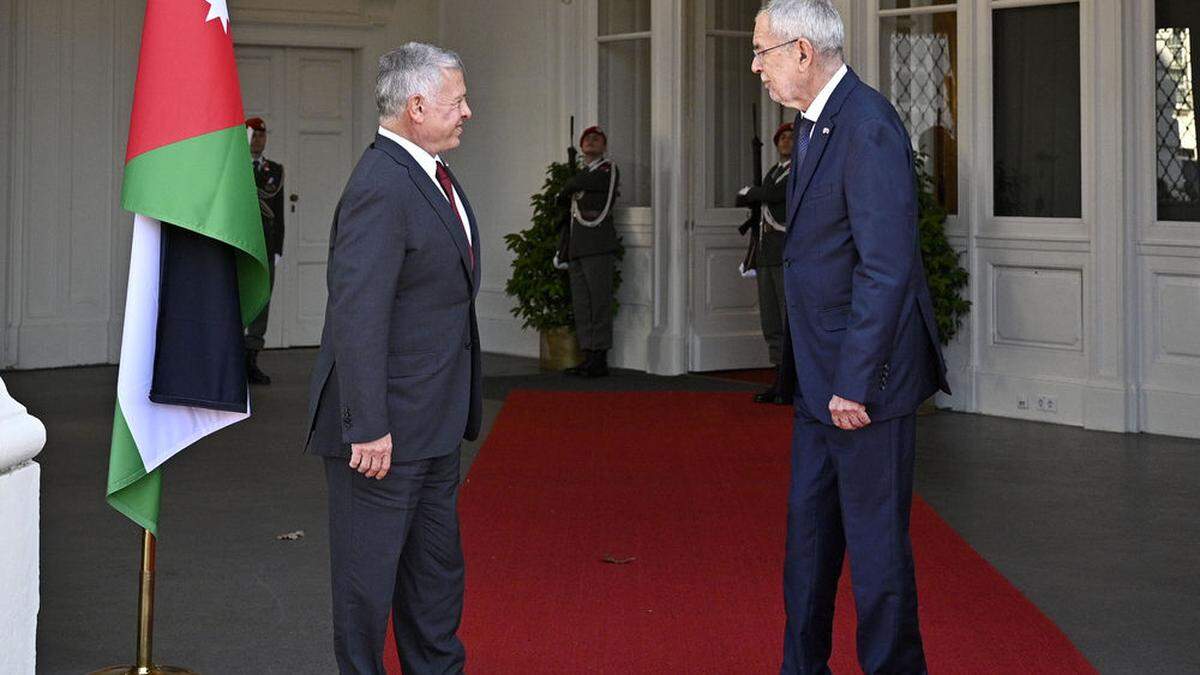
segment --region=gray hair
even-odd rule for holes
[[[440,89],[444,69],[464,71],[461,59],[455,52],[419,42],[410,42],[380,56],[375,91],[377,107],[381,119],[392,119],[401,114],[411,97],[417,95],[430,97]]]
[[[821,55],[842,57],[844,40],[844,26],[841,16],[831,0],[770,0],[758,13],[767,16],[772,33],[785,40],[804,39],[809,41]]]

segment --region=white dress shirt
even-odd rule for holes
[[[378,129],[378,133],[396,142],[410,154],[425,171],[438,189],[439,194],[445,195],[436,176],[436,165],[440,160],[440,156],[432,156],[421,147],[409,140],[381,126]],[[463,205],[463,201],[456,188],[453,189],[457,212],[461,218],[468,243],[473,245],[469,216]]]
[[[809,132],[811,138],[815,130],[816,124],[819,120],[824,108],[833,92],[848,71],[847,65],[843,64],[835,73],[825,85],[806,110],[802,114],[803,118],[811,121],[813,125]]]

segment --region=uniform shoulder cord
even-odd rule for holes
[[[581,225],[586,227],[593,228],[601,224],[608,216],[615,199],[615,187],[617,179],[617,169],[614,164],[610,173],[610,181],[608,190],[608,194],[605,206],[601,213],[594,220],[584,219],[578,206],[579,192],[572,197],[571,207],[571,211],[573,222],[577,222]],[[602,164],[612,164],[611,160],[605,159]]]

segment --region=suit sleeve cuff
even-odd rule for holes
[[[346,443],[364,443],[378,440],[389,433],[389,428],[385,417],[381,419],[377,416],[373,419],[356,411],[350,406],[344,406],[340,412],[340,421],[342,429],[342,440]]]
[[[832,393],[846,400],[866,405],[868,393],[870,389],[869,378],[858,378],[838,377],[835,381]]]

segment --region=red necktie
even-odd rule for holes
[[[448,171],[444,164],[440,162],[436,162],[436,174],[437,180],[446,195],[448,199],[453,213],[466,233],[466,225],[463,221],[459,213],[454,195],[454,191],[453,184]],[[467,236],[467,250],[469,259],[472,269],[474,268],[473,248],[469,236]]]

